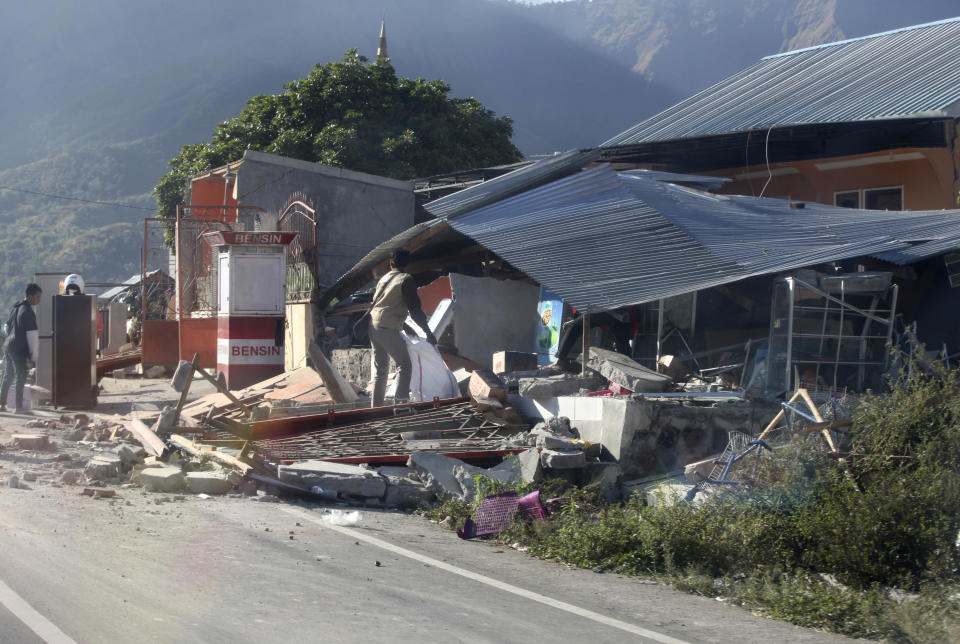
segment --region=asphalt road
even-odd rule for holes
[[[567,568],[486,541],[467,542],[418,516],[365,509],[357,527],[339,528],[323,522],[324,507],[261,502],[235,497],[206,499],[146,493],[137,488],[119,489],[119,498],[106,500],[80,496],[78,488],[37,485],[31,490],[0,489],[0,642],[259,642],[531,642],[555,640],[601,642],[838,642],[844,639],[759,617],[709,598],[692,597],[649,582]],[[40,638],[31,629],[53,628]]]

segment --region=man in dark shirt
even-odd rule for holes
[[[29,357],[36,365],[38,354],[39,343],[37,322],[33,307],[39,304],[42,294],[40,286],[31,282],[26,288],[26,298],[15,305],[8,319],[8,336],[4,343],[4,366],[2,382],[0,386],[0,412],[7,412],[6,403],[10,385],[15,383],[15,413],[23,413],[23,395]]]

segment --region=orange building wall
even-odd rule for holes
[[[192,181],[190,206],[198,206],[219,205],[224,203],[224,194],[225,188],[223,175],[211,175]],[[218,220],[232,222],[237,221],[237,208],[217,208],[193,208],[190,213],[196,220]],[[226,202],[228,206],[238,206],[238,201],[233,196],[233,185],[236,179],[230,179],[230,185],[226,187],[227,193]]]
[[[199,366],[206,368],[216,368],[216,363],[218,318],[213,316],[208,318],[184,318],[180,320],[179,341],[180,360],[192,360],[194,353],[199,353]]]
[[[958,207],[954,190],[954,162],[952,152],[947,148],[933,148],[915,149],[911,148],[872,154],[771,164],[770,169],[794,168],[796,173],[772,177],[762,196],[834,204],[834,192],[861,189],[903,186],[903,206],[905,210],[930,210]],[[747,168],[735,168],[710,173],[735,179],[722,189],[721,193],[759,196],[767,180],[766,165],[757,165]],[[816,164],[840,162],[874,158],[885,159],[891,154],[921,153],[924,158],[833,169],[819,169]],[[751,178],[735,178],[746,173],[759,175]]]
[[[159,365],[167,367],[175,367],[179,361],[179,326],[177,320],[146,320],[143,324],[141,347],[142,353],[142,363],[144,367]]]

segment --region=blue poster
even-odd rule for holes
[[[538,307],[538,316],[539,320],[535,344],[535,350],[538,356],[538,365],[544,366],[552,363],[556,360],[560,331],[563,320],[563,302],[545,287],[541,287],[540,300]]]

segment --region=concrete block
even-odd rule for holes
[[[91,480],[106,480],[118,478],[121,472],[122,462],[119,456],[112,453],[106,452],[94,456],[87,464],[84,470],[86,477]]]
[[[536,443],[538,447],[548,449],[573,451],[572,450],[581,450],[580,444],[575,442],[572,438],[556,435],[544,429],[535,428],[529,433],[536,437]]]
[[[318,486],[326,490],[335,490],[342,495],[379,498],[384,496],[386,489],[386,480],[374,470],[354,465],[315,460],[289,465],[279,465],[278,472],[279,480],[297,483],[311,487]]]
[[[83,440],[86,433],[86,429],[82,428],[75,429],[66,436],[66,440],[75,442]]]
[[[598,372],[605,378],[633,392],[651,393],[664,391],[668,385],[672,383],[672,377],[650,370],[624,355],[613,351],[591,347],[588,363],[588,367]]]
[[[529,353],[514,351],[499,351],[492,354],[492,371],[497,374],[519,371],[537,370],[538,366],[538,357],[536,353]]]
[[[620,474],[620,468],[617,463],[603,462],[588,462],[586,465],[586,481],[590,484],[599,484],[600,489],[606,492],[616,491],[619,496],[619,489],[618,482]]]
[[[13,447],[26,450],[47,450],[49,447],[49,436],[46,434],[12,434]]]
[[[83,475],[82,470],[72,469],[64,470],[60,478],[61,482],[67,485],[75,485],[80,482]]]
[[[519,395],[533,398],[550,398],[575,394],[579,393],[583,389],[590,391],[598,391],[606,388],[606,379],[592,375],[584,376],[569,374],[548,377],[524,378],[519,379]]]
[[[129,470],[135,465],[143,463],[146,453],[142,447],[133,447],[129,445],[121,445],[114,451],[121,460],[122,466],[124,470]]]
[[[216,472],[191,472],[184,477],[187,488],[192,492],[196,494],[201,494],[218,495],[227,493],[233,488],[233,484],[226,475]]]
[[[133,482],[140,484],[147,490],[159,492],[175,492],[180,491],[184,488],[185,482],[185,478],[180,468],[172,467],[149,467],[138,471],[135,476]]]
[[[530,448],[517,456],[520,467],[522,480],[527,483],[534,483],[538,482],[543,478],[543,474],[539,449],[535,448]]]
[[[503,402],[506,398],[507,390],[498,376],[491,371],[487,370],[478,370],[473,372],[469,384],[469,392],[471,397],[475,398],[493,398]]]
[[[455,466],[464,465],[462,461],[431,452],[415,451],[409,457],[407,466],[416,471],[418,476],[423,483],[439,492],[441,491],[447,495],[457,498],[463,498],[463,488],[454,472]]]
[[[540,454],[542,466],[546,469],[574,469],[583,468],[586,462],[584,453],[578,449],[574,451],[570,450],[563,450],[565,451],[544,449]]]

